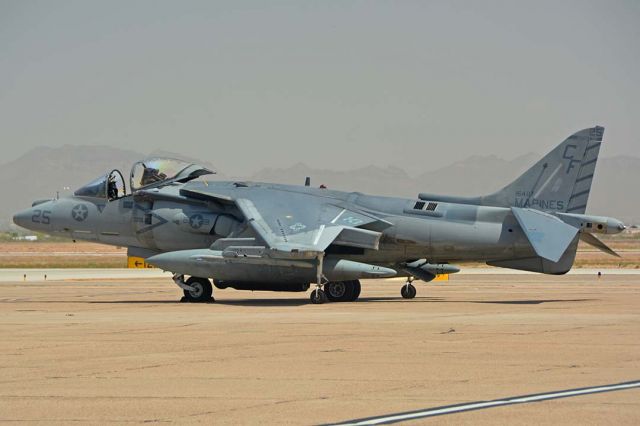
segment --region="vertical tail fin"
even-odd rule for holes
[[[564,141],[513,182],[495,193],[480,198],[481,204],[486,205],[509,207],[519,207],[547,211],[579,213],[585,212],[592,181],[601,143],[603,138],[604,128],[598,126],[582,130],[570,136]]]
[[[590,135],[589,142],[586,148],[574,186],[566,211],[572,213],[583,214],[585,212],[592,183],[600,148],[603,138],[604,128],[596,126],[590,130]]]

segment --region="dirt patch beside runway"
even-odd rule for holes
[[[87,242],[37,242],[13,241],[11,242],[0,242],[0,268],[23,268],[27,269],[40,268],[122,268],[127,266],[126,248]]]
[[[594,276],[476,275],[454,276],[448,283],[418,284],[418,298],[409,301],[399,298],[399,282],[365,281],[360,302],[309,305],[308,294],[224,291],[216,291],[217,304],[196,305],[175,303],[180,292],[168,279],[83,282],[0,283],[0,421],[46,421],[55,423],[158,422],[238,424],[306,424],[331,422],[451,404],[640,379],[640,275],[598,277]],[[640,390],[631,390],[432,418],[423,423],[539,423],[568,424],[595,423],[638,424],[640,420]]]

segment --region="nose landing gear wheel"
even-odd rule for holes
[[[321,288],[317,288],[313,290],[312,291],[310,295],[310,299],[313,304],[322,304],[328,301],[327,296],[325,292]]]
[[[204,278],[196,277],[190,277],[185,283],[193,288],[193,290],[183,290],[184,296],[185,301],[192,302],[205,302],[214,301],[212,294],[212,287],[211,283],[208,279]]]
[[[408,299],[413,299],[416,295],[417,292],[415,287],[410,283],[406,283],[401,289],[401,294],[403,298]]]

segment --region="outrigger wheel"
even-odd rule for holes
[[[324,290],[322,290],[319,286],[311,291],[310,298],[311,302],[314,304],[321,304],[325,303],[328,299],[326,294]]]
[[[190,277],[185,283],[194,289],[192,290],[183,290],[184,296],[185,301],[192,302],[207,302],[214,301],[212,294],[212,287],[211,283],[208,278],[194,277]]]
[[[415,297],[417,292],[415,287],[409,282],[407,282],[401,289],[401,294],[403,298],[408,299],[412,299]]]

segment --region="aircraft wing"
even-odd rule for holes
[[[270,249],[282,252],[309,252],[310,257],[317,252],[322,252],[331,244],[363,248],[378,249],[381,233],[360,227],[377,222],[386,227],[387,222],[368,213],[347,208],[341,206],[339,200],[314,195],[271,188],[262,188],[258,191],[239,191],[236,197],[209,193],[203,188],[198,190],[180,191],[183,195],[201,199],[210,198],[214,202],[222,204],[233,202],[256,233]]]

